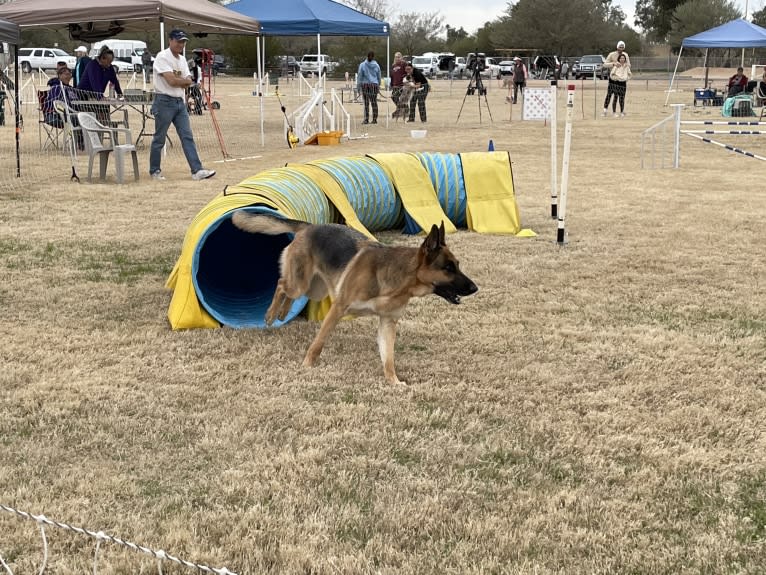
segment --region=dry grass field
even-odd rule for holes
[[[763,163],[686,137],[678,170],[640,169],[641,132],[669,114],[662,84],[638,78],[630,84],[626,119],[593,117],[604,91],[578,82],[572,131],[566,245],[559,247],[550,210],[549,128],[540,122],[521,122],[517,106],[510,121],[504,91],[493,82],[488,100],[494,121],[478,120],[477,96],[468,96],[460,121],[456,121],[466,82],[435,81],[425,139],[411,139],[408,124],[370,126],[366,136],[331,147],[285,148],[277,100],[267,97],[266,145],[261,147],[252,81],[218,78],[219,118],[228,152],[240,160],[224,162],[207,114],[193,121],[204,162],[219,172],[212,180],[193,182],[176,148],[164,160],[165,183],[146,178],[147,151],[141,150],[142,181],[125,185],[70,183],[67,155],[38,153],[35,119],[26,122],[22,180],[10,178],[8,126],[4,127],[0,224],[0,503],[167,552],[187,560],[244,574],[592,574],[765,573],[766,558],[766,192]],[[169,330],[166,314],[171,295],[164,287],[190,221],[223,187],[285,162],[386,151],[481,151],[490,141],[511,154],[522,223],[539,234],[530,239],[459,232],[447,240],[481,290],[455,307],[434,296],[414,300],[401,321],[396,347],[398,374],[410,385],[390,388],[383,380],[373,319],[341,322],[314,370],[301,367],[302,356],[319,325],[299,319],[278,330]],[[37,525],[0,509],[0,554],[15,574],[37,572],[44,553]],[[95,540],[48,527],[48,573],[82,573],[93,569]],[[157,573],[155,559],[106,542],[98,553],[98,573]],[[766,156],[762,135],[723,140]],[[686,108],[686,118],[717,119],[718,108]],[[386,242],[414,245],[420,240],[391,231],[378,234]],[[691,82],[671,96],[671,101],[691,103]],[[292,110],[300,99],[288,86],[283,101]],[[361,136],[360,105],[352,104],[356,135]],[[162,573],[185,573],[190,569],[164,562]],[[559,143],[562,147],[564,107],[561,90]]]

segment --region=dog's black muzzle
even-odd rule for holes
[[[453,304],[460,304],[461,297],[471,295],[477,292],[478,288],[473,281],[463,274],[456,276],[451,282],[443,284],[435,284],[433,293],[443,298]]]

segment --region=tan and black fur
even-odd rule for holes
[[[401,383],[396,374],[394,364],[394,343],[396,335],[396,324],[410,299],[434,293],[454,304],[460,304],[460,297],[475,293],[479,288],[459,269],[459,262],[446,245],[444,226],[433,225],[428,235],[419,247],[401,247],[385,246],[346,226],[335,224],[316,225],[264,214],[255,214],[240,210],[231,217],[234,225],[247,232],[273,235],[293,233],[295,238],[282,252],[280,261],[281,275],[265,319],[268,325],[285,318],[294,300],[304,295],[318,301],[330,294],[333,303],[304,359],[304,366],[314,366],[329,335],[345,314],[379,316],[378,343],[386,380],[391,384]]]

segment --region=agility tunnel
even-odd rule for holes
[[[448,233],[461,228],[483,233],[535,236],[534,232],[522,228],[516,202],[510,157],[506,151],[455,153],[388,153],[318,160],[264,171],[224,190],[197,214],[187,230],[179,258],[166,283],[173,292],[167,316],[173,329],[212,327],[261,328],[279,277],[279,255],[292,239],[291,234],[275,236],[248,233],[238,229],[231,222],[232,212],[242,209],[315,223],[344,223],[374,239],[373,232],[398,229],[410,234],[419,233],[443,222]],[[309,319],[321,319],[330,302],[309,302],[304,298],[295,301],[286,319],[275,326],[288,322],[307,308]]]

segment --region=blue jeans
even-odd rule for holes
[[[157,93],[152,106],[152,112],[155,122],[155,131],[152,141],[150,153],[150,163],[149,172],[152,174],[161,170],[161,160],[162,150],[165,144],[168,128],[173,124],[179,137],[184,154],[193,174],[202,169],[203,167],[198,155],[194,141],[187,108],[183,98],[177,98]]]

